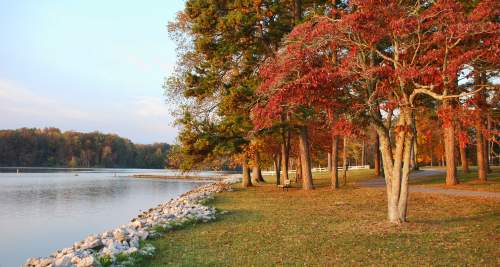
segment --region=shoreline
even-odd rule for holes
[[[197,187],[179,196],[140,213],[128,223],[111,230],[105,231],[99,234],[90,235],[82,241],[77,242],[71,247],[60,249],[46,257],[36,258],[30,258],[21,266],[26,267],[54,267],[73,266],[80,267],[109,266],[126,266],[135,264],[143,258],[154,255],[155,249],[151,244],[145,242],[146,240],[160,237],[176,227],[195,222],[206,222],[214,220],[217,214],[217,209],[206,206],[202,203],[212,198],[215,193],[231,190],[231,185],[240,181],[241,174],[229,174],[223,176],[217,181]]]

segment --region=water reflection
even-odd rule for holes
[[[102,171],[94,172],[79,172],[77,177],[74,172],[38,173],[23,173],[19,175],[12,173],[0,173],[0,267],[20,266],[29,256],[45,256],[57,249],[69,246],[90,234],[99,232],[116,227],[127,222],[141,211],[173,198],[199,185],[199,182],[172,181],[161,180],[137,179],[122,176],[114,177],[115,170],[106,172]]]

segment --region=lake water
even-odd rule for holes
[[[198,181],[184,181],[132,178],[127,176],[134,174],[151,174],[172,175],[173,171],[165,170],[96,169],[64,170],[49,171],[40,169],[21,170],[21,174],[11,173],[5,173],[5,168],[0,171],[0,267],[20,266],[28,257],[39,257],[46,256],[59,249],[71,246],[75,242],[84,239],[87,235],[101,232],[127,223],[141,211],[146,210],[201,185]],[[215,173],[205,172],[197,175],[209,176]]]

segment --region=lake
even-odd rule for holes
[[[130,174],[141,174],[174,175],[175,171],[165,170],[100,169],[54,169],[50,170],[39,168],[21,169],[20,174],[4,171],[14,171],[3,167],[0,171],[0,267],[20,266],[30,257],[39,257],[46,256],[58,249],[72,246],[74,242],[82,240],[90,234],[98,233],[127,223],[141,211],[146,210],[192,189],[204,183],[197,181],[186,181],[130,178]],[[195,175],[210,176],[216,173],[204,172]]]

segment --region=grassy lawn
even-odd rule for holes
[[[213,222],[194,225],[169,233],[164,237],[151,242],[158,249],[156,255],[140,266],[336,266],[397,265],[401,266],[430,265],[455,265],[500,266],[500,200],[465,198],[417,193],[411,194],[409,205],[409,223],[402,226],[387,225],[386,220],[386,197],[383,189],[346,187],[333,191],[328,188],[328,174],[315,178],[316,190],[307,192],[294,188],[287,192],[279,191],[274,184],[261,185],[248,189],[242,189],[235,185],[235,191],[218,194],[211,205],[228,212]]]
[[[492,168],[492,172],[488,174],[488,182],[479,182],[477,176],[477,169],[473,166],[468,174],[464,173],[459,169],[457,174],[459,178],[460,184],[453,186],[448,186],[444,185],[445,175],[443,174],[427,176],[411,182],[411,184],[418,185],[424,185],[427,187],[441,188],[470,190],[479,191],[500,192],[500,167],[494,166]]]

